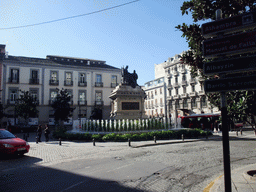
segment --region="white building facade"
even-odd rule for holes
[[[152,81],[145,83],[145,90],[147,94],[147,98],[145,102],[146,112],[147,116],[158,116],[158,110],[156,103],[161,98],[164,106],[162,110],[163,112],[162,116],[164,116],[171,119],[172,122],[176,122],[177,117],[189,115],[194,113],[198,114],[203,113],[215,113],[219,112],[219,109],[211,106],[208,101],[204,91],[204,82],[202,78],[193,78],[190,73],[190,66],[182,64],[180,60],[182,52],[181,54],[177,54],[173,57],[162,63],[155,65],[155,75],[156,79]],[[157,90],[162,86],[162,92],[166,95],[157,96]],[[154,110],[151,108],[154,107]]]
[[[104,119],[109,118],[111,107],[111,101],[109,98],[111,91],[121,82],[121,69],[107,65],[105,61],[88,59],[57,56],[48,55],[46,59],[38,58],[11,56],[4,55],[6,56],[0,61],[1,65],[1,101],[4,106],[9,106],[6,110],[8,117],[14,117],[15,115],[14,107],[15,101],[19,96],[19,90],[28,91],[36,97],[38,102],[38,108],[39,112],[38,119],[40,123],[48,123],[53,117],[53,111],[50,105],[56,96],[57,92],[56,88],[60,89],[67,89],[72,97],[71,105],[74,109],[72,116],[72,119],[85,118],[90,118],[92,110],[96,107],[100,108],[102,111],[102,118]],[[3,53],[3,47],[2,45],[1,52]]]

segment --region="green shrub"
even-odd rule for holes
[[[97,141],[101,141],[102,139],[102,135],[98,134],[93,134],[92,137],[92,139],[95,139]]]

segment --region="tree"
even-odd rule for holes
[[[206,19],[216,20],[215,15],[215,11],[220,8],[222,11],[223,18],[231,17],[239,14],[251,11],[256,9],[256,0],[220,0],[216,1],[210,0],[191,0],[189,1],[185,1],[181,7],[182,15],[191,13],[193,20],[193,24],[188,25],[184,23],[175,27],[182,32],[182,37],[186,38],[187,42],[188,42],[189,50],[184,53],[181,58],[184,64],[191,66],[191,72],[193,76],[199,76],[203,78],[207,78],[203,74],[203,62],[209,62],[210,60],[205,59],[202,54],[202,41],[205,40],[201,33],[201,27],[198,23],[199,21],[203,21],[207,22]],[[252,125],[255,124],[255,117],[256,113],[255,109],[256,105],[255,100],[255,91],[235,91],[231,92],[227,92],[227,104],[228,116],[232,119],[237,119],[247,121],[247,117],[250,116],[251,118]],[[220,107],[220,93],[212,93],[207,95],[209,100],[211,104]],[[238,57],[250,55],[251,54],[243,54],[236,56]],[[242,75],[248,75],[254,72],[248,72]],[[220,78],[216,75],[209,78]],[[234,76],[234,73],[226,76],[230,77]]]
[[[24,91],[20,90],[21,93],[15,105],[15,111],[17,116],[23,118],[25,121],[27,125],[28,123],[28,119],[31,117],[37,117],[38,115],[37,104],[38,106],[37,99],[31,95],[29,91]]]
[[[54,114],[55,122],[59,124],[62,127],[64,123],[64,121],[68,121],[68,116],[69,118],[74,109],[72,108],[71,107],[70,102],[72,97],[65,88],[61,90],[57,89],[58,92],[56,97],[51,105],[51,106],[54,110]]]

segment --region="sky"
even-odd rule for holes
[[[155,79],[154,70],[155,64],[161,64],[169,58],[184,51],[188,50],[188,44],[185,38],[181,37],[182,33],[174,27],[183,23],[192,24],[191,14],[182,16],[180,8],[184,0],[140,0],[136,1],[132,0],[1,0],[0,5],[1,9],[0,14],[0,44],[5,44],[8,55],[32,57],[46,58],[46,55],[53,55],[84,58],[106,61],[106,64],[119,68],[129,65],[128,71],[132,73],[134,69],[138,75],[138,84],[143,85],[147,82]],[[78,17],[72,17],[78,15],[85,15]],[[26,27],[14,28],[20,26],[28,26]],[[70,19],[58,20],[70,17]],[[48,21],[59,20],[55,22]]]

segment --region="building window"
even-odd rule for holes
[[[175,77],[175,83],[178,83],[178,77]]]
[[[160,88],[160,94],[162,94],[162,88]]]
[[[187,99],[184,99],[183,102],[183,108],[187,108],[188,106],[188,104]]]
[[[195,85],[191,85],[191,92],[195,92]]]
[[[179,93],[178,88],[175,89],[176,95],[180,94]]]
[[[169,96],[172,96],[172,92],[173,91],[169,90]]]
[[[10,89],[9,90],[9,99],[7,100],[8,104],[13,104],[11,105],[15,104],[15,103],[18,98],[18,88],[12,88]]]
[[[158,107],[157,100],[156,98],[155,101],[155,107]]]
[[[157,89],[155,89],[155,95],[157,95]]]
[[[178,109],[179,109],[179,100],[176,100],[175,103],[175,108]]]
[[[186,86],[183,86],[183,92],[185,95],[186,91]]]
[[[96,74],[96,79],[95,86],[98,87],[103,87],[102,76],[101,74]]]
[[[102,92],[100,91],[96,91],[95,94],[95,104],[98,105],[103,105],[102,96]]]
[[[160,104],[161,108],[163,106],[163,102],[161,97],[160,99]]]
[[[51,105],[55,100],[57,96],[58,92],[55,88],[54,90],[50,90],[50,97],[49,104]]]
[[[81,105],[86,105],[87,104],[86,101],[86,91],[84,90],[79,90],[78,97],[78,104]]]
[[[192,98],[191,101],[191,106],[192,108],[196,108],[196,98]]]
[[[30,93],[36,103],[39,104],[39,90],[37,89],[30,89]]]
[[[200,82],[200,86],[202,91],[204,90],[204,87],[203,82]]]
[[[79,73],[79,77],[78,86],[87,86],[86,74],[84,73]]]
[[[39,84],[39,79],[38,70],[31,70],[31,77],[29,83],[32,84]]]
[[[151,99],[154,99],[153,91],[151,91]]]
[[[72,86],[73,84],[72,77],[72,73],[70,72],[66,72],[65,74],[65,78],[64,85],[67,86]]]
[[[182,76],[182,81],[186,81],[186,75],[184,73]]]
[[[59,85],[58,76],[58,72],[56,71],[51,71],[50,74],[50,85]]]
[[[11,69],[10,72],[9,83],[19,83],[19,69]]]
[[[116,75],[112,75],[111,78],[111,87],[113,88],[117,86],[117,76]]]
[[[207,107],[206,96],[202,96],[201,99],[201,107]]]
[[[73,100],[72,99],[73,93],[71,89],[69,90],[67,90],[68,96],[72,97],[71,98],[69,104],[72,105],[73,105]]]

